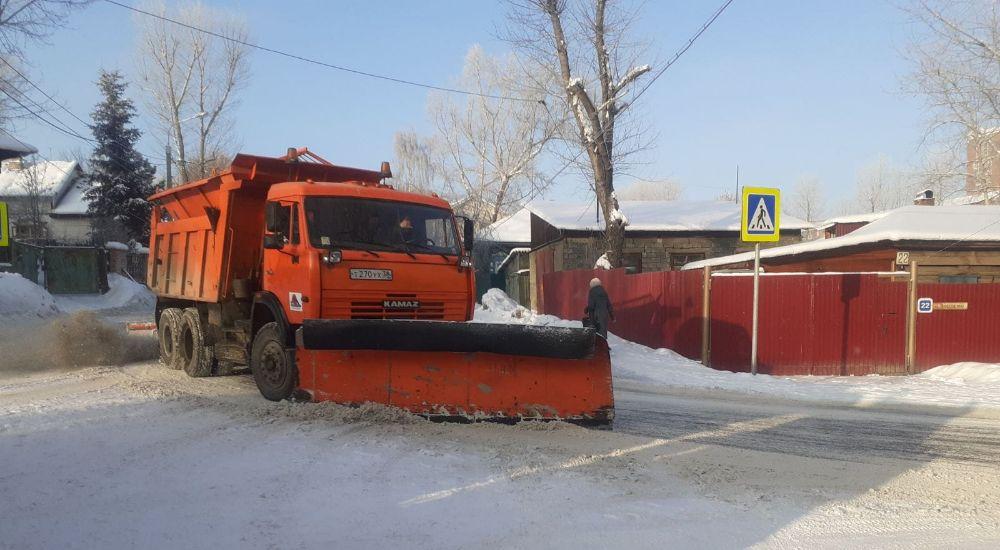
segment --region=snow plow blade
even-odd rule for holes
[[[610,359],[606,342],[591,329],[476,323],[391,320],[306,320],[296,333],[296,361],[299,372],[299,388],[309,393],[313,400],[355,404],[374,402],[396,406],[433,419],[516,421],[524,419],[564,420],[581,424],[610,424],[614,415]]]

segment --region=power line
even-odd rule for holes
[[[36,84],[2,56],[0,56],[0,60],[18,75],[26,82],[42,94],[53,103],[85,126],[89,128],[90,124],[79,117],[74,113],[64,106],[43,90]]]
[[[539,102],[535,99],[482,93],[413,81],[333,64],[292,53],[260,45],[189,24],[161,15],[147,11],[113,0],[105,0],[106,2],[134,12],[148,16],[227,41],[273,54],[320,66],[371,78],[428,89],[463,95],[505,100],[511,100],[529,102]]]
[[[2,92],[26,111],[48,125],[59,131],[72,137],[89,141],[93,141],[88,138],[82,136],[71,129],[64,128],[52,122],[27,106],[4,88],[0,87],[0,92]],[[33,103],[37,105],[37,101]],[[59,119],[53,116],[58,121]],[[66,124],[59,121],[62,124]]]

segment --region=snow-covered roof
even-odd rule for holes
[[[909,206],[893,210],[881,218],[847,235],[760,250],[762,259],[783,257],[882,242],[922,241],[946,244],[965,242],[1000,242],[1000,206]],[[685,265],[683,269],[699,269],[705,267],[738,264],[754,260],[753,252],[749,252],[692,262]]]
[[[513,243],[530,243],[531,239],[530,225],[531,213],[528,209],[523,208],[512,215],[493,223],[483,230],[482,239],[487,241]]]
[[[523,254],[530,253],[531,249],[528,247],[516,247],[518,248],[513,248],[497,268],[497,272],[502,271],[505,265],[513,258],[518,255]]]
[[[987,201],[994,202],[1000,197],[1000,190],[995,189],[968,195],[947,199],[946,204],[957,205],[974,205],[986,203]]]
[[[55,200],[55,204],[49,215],[84,215],[88,213],[89,202],[85,197],[85,193],[90,184],[83,178],[77,178],[73,182],[62,196],[57,196]]]
[[[894,210],[885,210],[887,211],[872,212],[832,217],[818,224],[818,228],[823,229],[830,227],[836,224],[857,223],[869,223],[882,218]]]
[[[671,201],[620,201],[620,208],[629,220],[627,231],[669,231],[684,232],[707,231],[723,231],[740,232],[741,211],[739,203],[716,201],[697,201],[675,200]],[[600,231],[606,228],[602,217],[600,221],[595,219],[595,206],[594,202],[582,203],[572,203],[561,201],[537,200],[527,205],[527,209],[558,229],[569,230]],[[781,226],[783,230],[800,230],[814,227],[810,223],[790,215],[781,214]]]
[[[0,158],[8,158],[24,156],[37,153],[37,148],[18,139],[4,132],[0,132]]]
[[[55,196],[70,182],[74,180],[80,173],[78,164],[74,161],[40,161],[37,165],[37,173],[34,177],[38,178],[43,196]],[[14,170],[8,168],[6,164],[4,169],[0,169],[0,196],[23,196],[28,195],[25,187],[32,169],[31,165],[25,165],[24,168]]]

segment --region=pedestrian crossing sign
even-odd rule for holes
[[[744,187],[742,191],[741,220],[741,239],[745,242],[774,242],[779,240],[780,234],[780,190],[771,188]]]

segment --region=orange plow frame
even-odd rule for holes
[[[609,350],[604,338],[594,337],[592,351],[581,358],[544,357],[491,352],[416,351],[393,349],[307,349],[300,334],[295,352],[299,376],[299,389],[309,393],[314,401],[332,401],[345,404],[373,402],[395,406],[434,419],[513,421],[527,419],[564,420],[576,423],[598,425],[611,423],[615,415]]]

